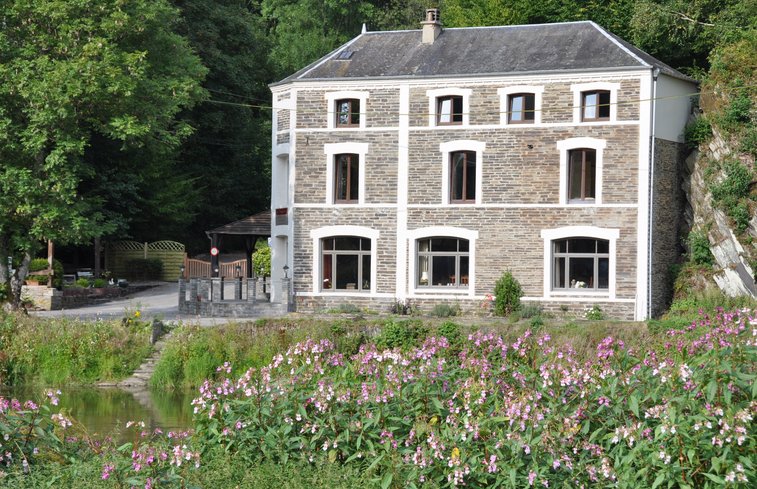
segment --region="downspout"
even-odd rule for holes
[[[656,101],[656,90],[658,77],[660,72],[659,68],[655,67],[652,70],[651,120],[650,143],[650,158],[648,203],[649,207],[648,216],[648,232],[647,253],[648,257],[647,266],[647,320],[652,317],[652,287],[653,251],[652,253],[654,225],[653,219],[654,215],[654,186],[655,164],[655,157]]]

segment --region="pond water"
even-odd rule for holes
[[[116,388],[66,387],[61,389],[59,408],[63,409],[84,426],[90,434],[108,435],[118,426],[123,430],[126,421],[144,421],[149,429],[153,429],[158,427],[165,431],[186,430],[192,426],[192,411],[191,400],[196,395],[194,391],[186,393],[169,393],[158,391],[148,391],[133,393]],[[0,396],[14,398],[24,401],[30,399],[38,403],[42,398],[44,389],[40,387],[21,386],[9,388],[0,387]]]

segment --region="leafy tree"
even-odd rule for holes
[[[4,28],[0,31],[0,206],[0,256],[13,258],[15,269],[12,276],[4,259],[0,260],[0,282],[9,283],[14,305],[19,304],[21,284],[41,240],[50,239],[58,243],[80,243],[116,230],[118,223],[101,210],[108,198],[101,193],[83,194],[82,181],[95,181],[107,163],[86,157],[97,137],[119,142],[125,151],[137,151],[149,142],[174,148],[190,131],[190,127],[175,117],[182,107],[191,106],[204,95],[198,83],[206,72],[183,38],[170,31],[176,13],[165,0],[126,0],[119,2],[103,0],[5,0],[0,19]],[[133,175],[141,173],[139,165],[124,169]]]
[[[201,202],[196,214],[184,227],[184,240],[190,250],[206,249],[208,244],[204,231],[268,208],[270,192],[270,91],[267,84],[275,80],[269,54],[272,46],[257,2],[234,0],[179,0],[175,2],[182,14],[180,29],[209,70],[203,85],[209,92],[211,98],[184,114],[196,130],[183,145],[180,157],[184,181],[192,181],[197,194],[195,202]]]
[[[302,68],[360,33],[361,25],[374,15],[374,6],[371,2],[363,0],[261,0],[262,14],[269,24],[274,43],[271,52],[271,60],[278,69],[278,77],[284,77]]]

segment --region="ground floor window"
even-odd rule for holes
[[[609,288],[609,240],[577,237],[557,240],[552,241],[553,257],[553,269],[552,290],[578,289],[597,290],[605,290]]]
[[[417,287],[467,287],[469,280],[469,267],[470,253],[468,240],[450,237],[434,237],[417,240]]]
[[[371,239],[349,236],[340,236],[321,239],[322,259],[322,291],[338,290],[359,291],[369,291],[371,283]]]

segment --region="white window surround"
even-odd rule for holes
[[[544,86],[519,85],[521,86],[511,86],[499,88],[497,92],[500,98],[500,125],[526,126],[536,124],[540,124],[542,120],[542,95],[544,90]],[[508,116],[509,108],[508,101],[510,94],[529,93],[534,94],[534,120],[533,124],[523,124],[525,123],[511,124],[508,123]]]
[[[442,205],[450,205],[450,153],[458,151],[474,151],[476,154],[476,192],[475,205],[482,204],[483,154],[486,148],[486,143],[473,140],[456,140],[446,142],[440,144],[440,151],[442,155]],[[461,205],[471,205],[469,204],[458,204]]]
[[[312,264],[313,274],[312,291],[315,293],[322,293],[329,296],[340,295],[352,295],[365,296],[366,292],[348,292],[344,291],[323,293],[321,287],[320,278],[322,275],[322,259],[321,240],[325,238],[340,236],[350,236],[371,239],[371,279],[370,294],[376,294],[377,274],[377,248],[380,231],[368,227],[347,225],[338,225],[336,226],[328,226],[314,229],[310,231],[310,236],[312,240],[313,250],[313,260]]]
[[[410,252],[409,269],[408,275],[410,296],[419,294],[424,295],[442,295],[453,294],[474,296],[475,292],[475,266],[476,248],[475,243],[479,235],[478,231],[455,227],[445,226],[435,226],[409,230],[406,235]],[[418,264],[417,241],[421,239],[434,237],[450,237],[469,240],[469,281],[467,289],[463,288],[458,288],[450,290],[418,289],[415,278]]]
[[[332,143],[324,145],[324,152],[326,156],[326,204],[335,204],[334,191],[334,161],[335,155],[342,154],[359,154],[358,198],[358,205],[365,203],[365,158],[369,147],[369,143],[360,143],[348,142],[346,143]],[[346,205],[356,205],[354,204],[343,204]]]
[[[606,146],[606,140],[586,137],[581,137],[577,138],[570,138],[557,142],[557,147],[560,153],[559,205],[568,205],[568,156],[570,151],[574,149],[585,148],[594,149],[596,153],[595,196],[594,202],[589,204],[588,203],[570,204],[579,206],[582,205],[594,206],[602,204],[603,168],[603,151]]]
[[[588,297],[599,297],[615,299],[616,293],[616,243],[619,237],[619,229],[602,228],[591,226],[567,226],[553,229],[546,229],[541,231],[544,249],[543,276],[544,283],[543,292],[545,298],[560,296],[569,296],[577,299],[584,299]],[[608,291],[583,291],[579,289],[571,289],[567,291],[552,291],[552,269],[553,265],[552,242],[556,240],[583,237],[606,240],[609,242]]]
[[[440,89],[427,90],[426,94],[429,99],[429,127],[455,127],[455,125],[437,125],[437,99],[440,97],[455,96],[461,96],[463,105],[462,126],[469,126],[470,101],[470,97],[472,93],[472,89],[453,88],[444,88]]]
[[[614,123],[617,119],[617,94],[620,87],[620,83],[602,82],[591,82],[593,83],[574,84],[570,86],[573,93],[573,124],[579,124],[594,125],[599,124]],[[605,90],[610,92],[610,117],[608,121],[594,121],[582,122],[582,93],[596,90]]]
[[[367,100],[369,97],[369,92],[365,91],[339,91],[337,92],[328,92],[324,95],[327,101],[327,111],[328,115],[327,124],[327,128],[336,130],[355,129],[365,129],[366,121],[366,110]],[[336,128],[336,113],[335,111],[336,101],[343,99],[356,99],[360,101],[360,113],[359,128]]]

